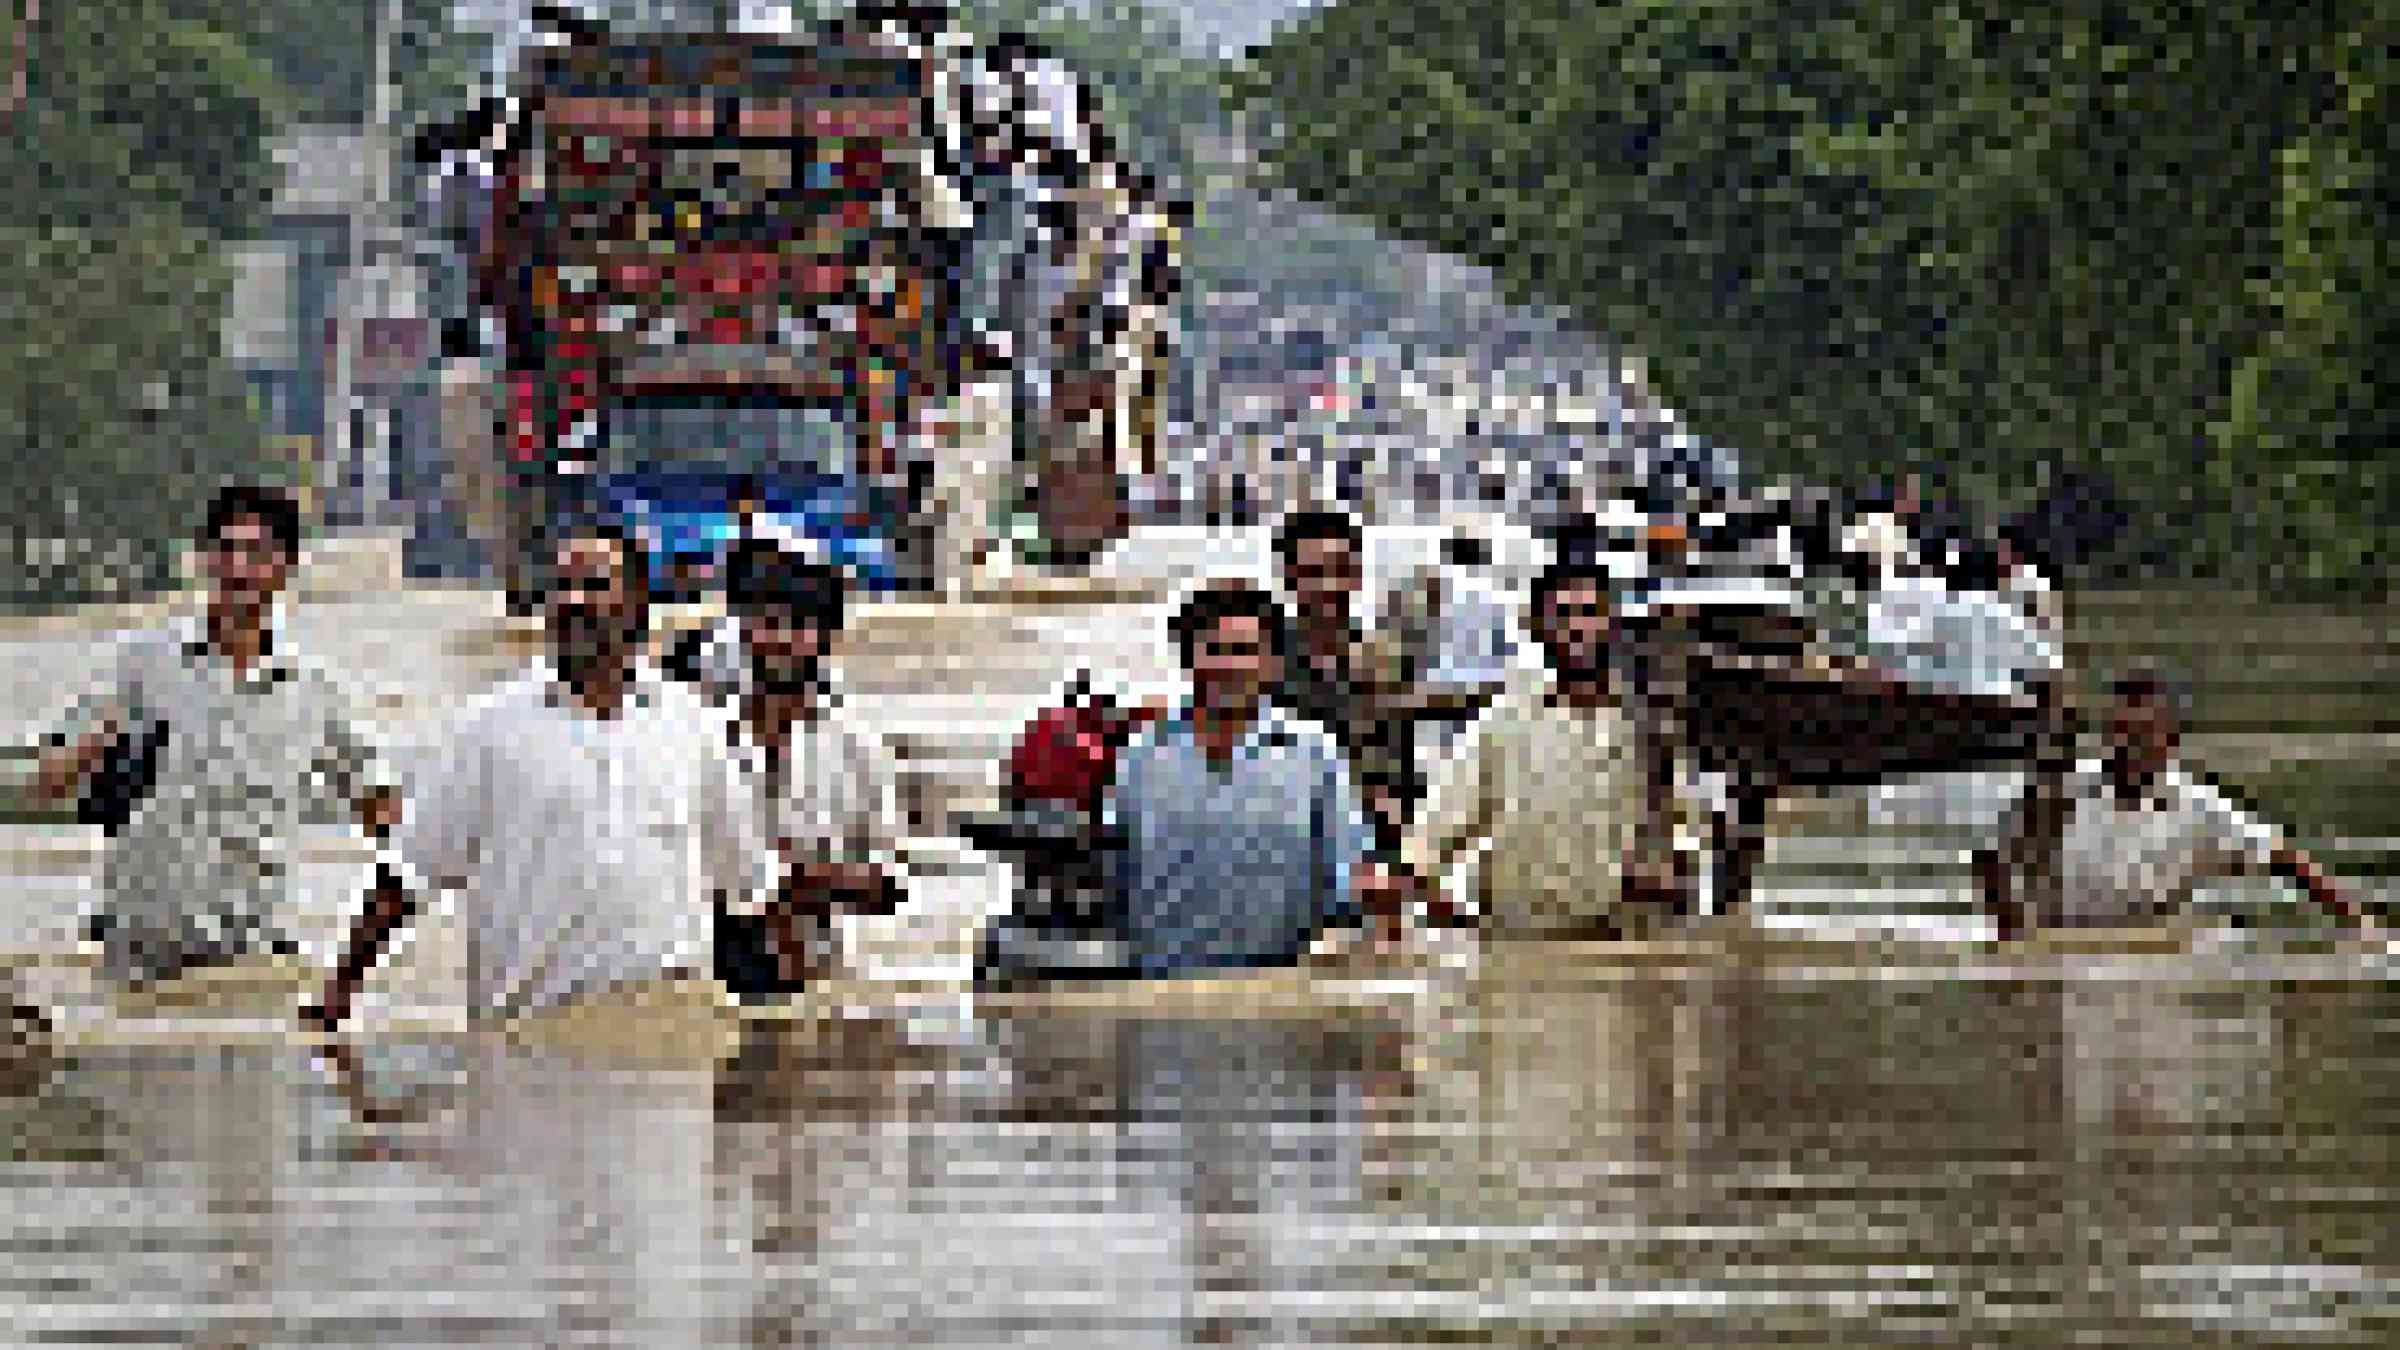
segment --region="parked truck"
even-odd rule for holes
[[[544,522],[573,507],[688,520],[749,482],[875,588],[958,586],[997,545],[998,522],[1023,498],[1056,556],[1086,558],[1126,528],[1125,474],[1154,452],[1174,276],[1176,215],[1110,154],[1088,91],[1025,43],[986,43],[958,30],[938,7],[887,6],[795,35],[618,31],[549,12],[550,34],[525,52],[506,91],[420,141],[422,157],[473,185],[473,208],[460,216],[476,328],[495,339],[470,376],[443,381],[456,403],[444,422],[471,516],[518,597],[529,597]],[[704,581],[707,558],[661,543],[668,574]],[[655,540],[707,538],[708,530],[652,529]]]

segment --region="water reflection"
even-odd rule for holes
[[[4,1338],[15,1344],[147,1338],[185,1344],[1259,1344],[1573,1340],[1581,1343],[2386,1344],[2400,1328],[2394,1198],[2395,1000],[2377,979],[2166,979],[2093,965],[2031,979],[1714,967],[1611,972],[1508,958],[1367,1014],[1183,1017],[1055,1012],[926,1025],[895,1017],[751,1025],[729,1059],[631,1068],[490,1040],[365,1047],[362,1098],[295,1050],[91,1050],[0,1105]]]

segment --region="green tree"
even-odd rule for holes
[[[2303,7],[2247,3],[2194,11],[2091,0],[2051,7],[1860,0],[1558,1],[1429,7],[1402,0],[1344,0],[1297,24],[1259,54],[1244,89],[1276,122],[1271,158],[1305,194],[1491,266],[1513,291],[1561,303],[1647,352],[1662,389],[1703,430],[1793,471],[1842,479],[1932,460],[1995,503],[2030,488],[2038,464],[2106,468],[2146,504],[2150,531],[2187,542],[2185,565],[2326,563],[2331,539],[2365,537],[2379,503],[2320,493],[2325,521],[2295,534],[2230,529],[2278,463],[2233,422],[2240,369],[2283,342],[2325,355],[2324,341],[2286,336],[2305,309],[2282,284],[2301,234],[2339,234],[2347,258],[2373,260],[2393,218],[2345,187],[2340,213],[2296,203],[2311,172],[2350,184],[2374,157],[2365,135],[2324,132],[2324,111],[2337,90],[2371,87],[2375,72],[2344,77],[2332,57],[2382,60],[2368,0]],[[2315,358],[2313,380],[2354,381],[2361,368]],[[2248,377],[2259,399],[2279,400],[2261,369]],[[2289,400],[2293,435],[2319,419]],[[2292,153],[2329,133],[2349,147]]]
[[[371,116],[377,30],[385,17],[385,0],[180,0],[175,8],[221,33],[266,64],[283,89],[290,117],[295,121],[356,124]],[[454,0],[400,0],[397,27],[389,42],[391,74],[402,120],[412,121],[462,103],[482,72],[489,36],[453,22]]]
[[[2253,286],[2275,318],[2269,332],[2235,370],[2224,420],[2216,427],[2211,471],[2223,491],[2245,484],[2274,502],[2266,516],[2299,541],[2295,560],[2318,579],[2339,579],[2389,569],[2383,542],[2400,523],[2400,492],[2393,491],[2394,460],[2400,456],[2400,400],[2395,400],[2388,354],[2400,350],[2400,304],[2388,282],[2400,260],[2392,227],[2400,222],[2400,179],[2394,176],[2393,89],[2400,80],[2400,18],[2387,8],[2325,33],[2316,66],[2332,78],[2315,123],[2278,153],[2277,266]],[[2227,530],[2217,546],[2233,550],[2246,542],[2241,532]]]
[[[10,536],[162,541],[179,525],[206,479],[247,463],[257,432],[217,355],[224,278],[216,241],[259,224],[273,176],[265,140],[284,113],[283,93],[267,66],[221,30],[156,0],[110,0],[106,3],[46,6],[28,37],[27,98],[7,114],[9,135],[0,145],[0,177],[19,187],[0,201],[0,481]],[[16,567],[11,557],[10,600],[55,586],[59,579]]]
[[[134,542],[148,552],[148,576],[55,575],[24,566],[22,549],[9,549],[6,601],[72,599],[106,583],[161,581],[167,545],[185,532],[201,495],[220,477],[266,471],[259,424],[220,350],[227,277],[222,245],[260,230],[281,171],[272,158],[272,138],[293,121],[356,121],[372,83],[371,24],[381,0],[85,0],[43,5],[26,38],[26,98],[1,114],[0,178],[16,187],[0,203],[0,537]],[[464,85],[472,50],[449,30],[443,0],[406,0],[393,68],[404,100],[433,101]]]

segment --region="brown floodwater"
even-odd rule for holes
[[[1535,955],[1397,986],[1350,1010],[985,1011],[961,1004],[819,1022],[749,1024],[723,1062],[637,1067],[564,1058],[493,1037],[365,1044],[348,1086],[297,1047],[87,1047],[0,1101],[0,1339],[12,1344],[1168,1345],[1172,1344],[2389,1345],[2400,1339],[2399,1010],[2384,957],[2063,959],[2024,969],[1739,963],[1610,968]]]

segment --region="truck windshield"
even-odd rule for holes
[[[604,420],[607,465],[614,471],[672,467],[706,467],[767,474],[810,474],[839,477],[846,472],[853,442],[847,420],[836,409],[804,405],[698,400],[623,403],[608,410]]]

